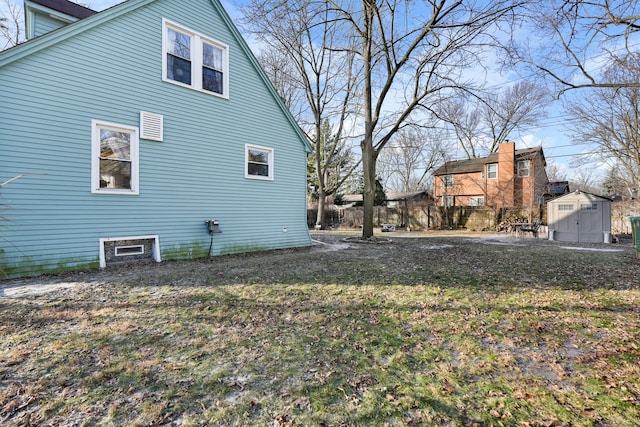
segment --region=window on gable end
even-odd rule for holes
[[[229,90],[228,86],[229,76],[229,59],[228,46],[216,41],[196,32],[163,19],[163,80],[203,92],[217,95],[228,98]]]

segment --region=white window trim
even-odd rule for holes
[[[211,95],[228,99],[229,97],[229,47],[225,44],[205,36],[197,32],[163,18],[162,21],[162,80],[176,85],[188,88]],[[167,78],[167,56],[169,44],[168,28],[173,30],[190,36],[193,43],[191,47],[192,54],[191,63],[192,64],[191,71],[191,86],[178,81],[172,80]],[[223,92],[222,94],[202,89],[202,43],[203,41],[222,50],[223,62],[222,73],[223,71]]]
[[[517,164],[517,176],[520,177],[528,177],[530,176],[530,172],[531,162],[530,160],[519,160]],[[529,165],[525,168],[521,168],[520,165],[525,163],[525,162]],[[521,172],[526,169],[526,175]]]
[[[486,166],[486,175],[488,180],[493,180],[498,179],[498,169],[499,171],[498,163],[487,163]],[[490,165],[495,165],[496,169],[495,172],[495,176],[494,178],[490,177],[489,168]]]
[[[472,206],[478,207],[485,206],[485,202],[484,204],[485,199],[484,196],[473,196],[469,197],[469,205]]]
[[[455,179],[453,174],[446,174],[448,175],[444,175],[443,180],[444,188],[453,188],[455,184]],[[449,179],[450,177],[450,181],[449,183]]]
[[[245,178],[252,179],[263,180],[267,180],[271,181],[274,180],[274,149],[257,145],[245,144]],[[252,149],[268,152],[269,154],[269,160],[268,165],[269,171],[269,175],[265,176],[249,174],[248,166],[249,164],[249,151]]]
[[[104,121],[92,120],[92,127],[91,136],[92,147],[91,154],[92,158],[91,163],[91,192],[95,194],[139,195],[139,129],[135,127],[117,124]],[[100,188],[100,128],[104,128],[131,133],[131,145],[130,149],[131,163],[131,189],[114,189]]]

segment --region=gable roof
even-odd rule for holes
[[[98,12],[89,8],[73,2],[66,0],[29,0],[30,2],[35,3],[48,8],[79,19],[83,19],[92,15],[99,13]]]
[[[484,169],[484,165],[491,163],[498,163],[499,152],[494,152],[485,157],[451,161],[446,162],[445,164],[433,172],[434,176],[449,174],[456,174],[476,172],[482,172]],[[516,161],[530,159],[537,155],[541,155],[544,161],[544,155],[542,147],[534,147],[532,148],[528,148],[515,150],[514,158]]]
[[[158,0],[127,0],[103,11],[97,12],[75,22],[43,35],[17,45],[0,53],[0,68],[35,53],[89,30],[118,17],[152,3]],[[306,152],[311,153],[313,149],[306,135],[299,126],[290,111],[285,105],[274,87],[241,34],[222,5],[219,0],[210,0],[211,5],[217,11],[250,62],[258,73],[274,100],[281,109],[300,139]],[[59,2],[62,0],[38,0],[44,2]]]
[[[565,194],[554,199],[549,201],[548,203],[555,203],[567,200],[574,200],[579,199],[588,200],[594,202],[602,201],[605,202],[611,202],[612,198],[607,197],[598,195],[591,193],[586,192],[579,190],[569,193]]]

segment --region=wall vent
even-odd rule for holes
[[[140,137],[144,139],[156,141],[163,141],[163,116],[159,114],[152,113],[143,111],[140,111]]]
[[[108,238],[99,238],[100,263],[100,267],[103,268],[110,264],[116,264],[152,261],[161,262],[159,239],[156,234],[151,236],[135,236]]]

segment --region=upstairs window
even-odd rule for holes
[[[164,20],[163,25],[163,80],[204,92],[218,95],[228,98],[228,46],[208,38],[200,34]]]
[[[268,148],[248,145],[246,147],[246,165],[245,176],[248,178],[269,180],[273,180],[273,150]]]
[[[454,176],[450,174],[444,176],[444,187],[447,188],[453,188],[454,186]]]
[[[493,163],[491,164],[487,164],[486,168],[487,170],[487,179],[497,179],[498,175],[498,165],[497,163]]]
[[[187,85],[192,85],[192,71],[191,48],[191,37],[175,30],[171,28],[167,28],[168,46],[166,58],[167,63],[166,70],[166,78]]]
[[[517,162],[517,176],[520,177],[528,177],[530,174],[530,160],[522,160]]]

